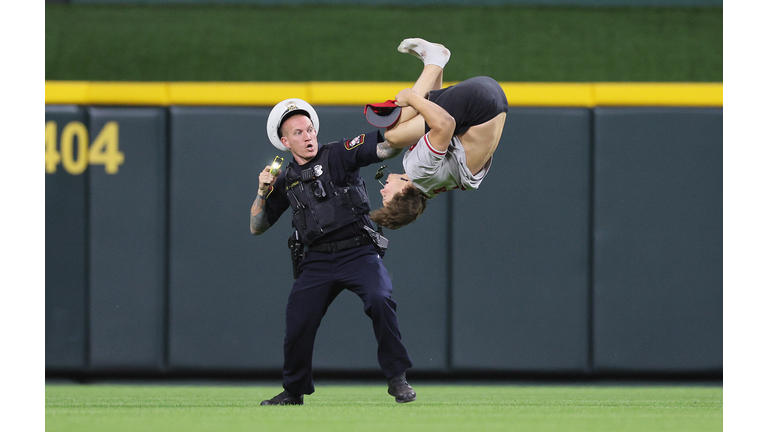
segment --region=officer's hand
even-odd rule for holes
[[[410,105],[408,102],[408,98],[416,94],[411,88],[407,88],[400,91],[397,95],[395,99],[396,104],[401,107],[405,107]]]
[[[262,195],[268,191],[270,187],[274,185],[278,175],[282,172],[279,169],[277,175],[271,174],[271,165],[269,165],[259,174],[259,193]]]

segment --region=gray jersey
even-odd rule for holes
[[[430,198],[439,193],[454,189],[471,190],[477,189],[489,170],[492,160],[492,156],[477,175],[473,175],[467,167],[465,152],[460,140],[454,136],[445,152],[438,151],[429,143],[428,132],[413,146],[403,155],[403,164],[405,172],[415,187]]]

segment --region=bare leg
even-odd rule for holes
[[[388,129],[383,135],[392,148],[407,148],[417,143],[420,138],[425,134],[425,119],[420,115],[418,115],[405,122],[401,122],[395,127]],[[412,111],[416,111],[411,108]]]
[[[443,73],[443,69],[434,65],[425,65],[421,74],[412,88],[414,92],[426,98],[429,92],[430,91],[442,88]]]
[[[506,118],[506,113],[502,112],[492,119],[482,124],[470,127],[467,132],[458,137],[460,140],[465,151],[467,160],[467,166],[474,176],[482,169],[493,154],[497,147],[501,137]]]
[[[442,85],[443,69],[435,65],[425,65],[421,74],[412,88],[414,92],[426,98],[430,90],[440,89]],[[419,114],[416,110],[409,106],[402,109],[400,117],[397,123],[391,127],[395,128],[401,123],[405,123]]]
[[[400,52],[409,53],[421,59],[425,64],[424,69],[412,88],[416,94],[426,98],[430,90],[436,90],[442,88],[443,76],[443,68],[450,58],[450,51],[440,44],[434,44],[419,38],[404,39],[398,48]],[[386,131],[385,137],[391,146],[397,148],[409,147],[417,142],[425,132],[425,121],[414,108],[409,106],[403,108],[397,122]]]

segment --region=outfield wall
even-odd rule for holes
[[[439,194],[415,224],[387,233],[392,244],[385,261],[393,281],[403,339],[413,359],[415,371],[457,374],[493,371],[550,374],[722,373],[722,103],[661,103],[609,104],[590,92],[594,105],[562,102],[514,103],[523,89],[511,96],[512,84],[504,84],[512,105],[490,174],[478,191]],[[277,373],[281,369],[285,303],[293,280],[287,246],[291,219],[285,214],[264,236],[249,234],[248,213],[256,193],[258,172],[277,154],[264,135],[269,106],[178,105],[168,102],[148,105],[78,99],[70,105],[46,87],[46,370],[50,373]],[[318,333],[314,363],[318,371],[378,372],[373,331],[358,298],[346,291],[333,303]],[[322,143],[371,130],[359,105],[317,105]],[[381,205],[373,175],[378,165],[362,169],[375,208]],[[386,163],[397,170],[399,159]]]

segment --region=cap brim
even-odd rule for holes
[[[397,122],[401,113],[401,108],[390,101],[379,104],[370,104],[366,105],[364,112],[367,121],[372,125],[379,128],[388,128]]]

